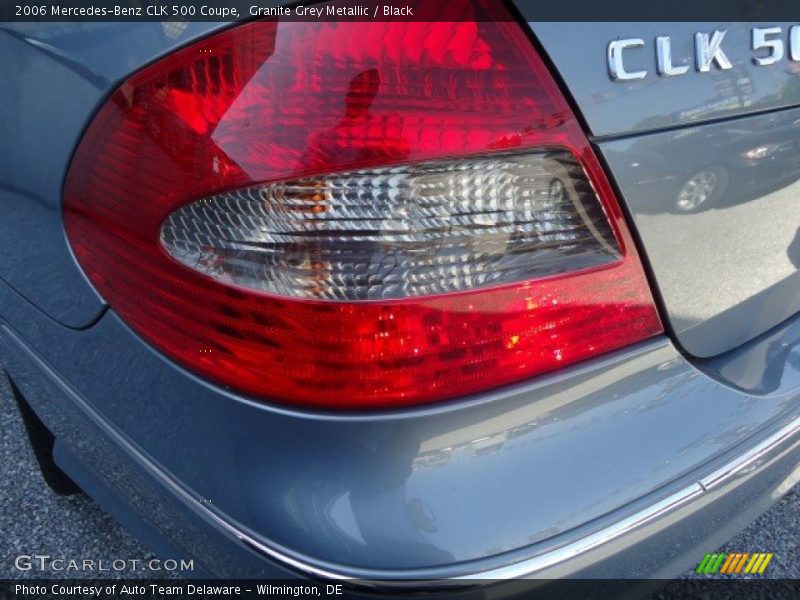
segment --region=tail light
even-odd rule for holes
[[[446,5],[452,20],[433,22],[252,22],[223,31],[160,60],[126,80],[99,111],[76,152],[65,187],[65,226],[79,263],[103,297],[136,332],[178,363],[224,386],[268,400],[326,408],[373,408],[417,404],[460,396],[527,378],[642,340],[662,330],[637,254],[608,181],[569,107],[523,31],[494,1],[461,0]]]

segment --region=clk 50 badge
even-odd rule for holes
[[[782,28],[777,26],[751,28],[751,49],[753,53],[752,61],[755,65],[762,66],[772,65],[783,59],[786,54],[787,41],[789,58],[793,61],[800,61],[800,25],[789,27],[788,36],[784,36]],[[694,34],[694,68],[699,72],[709,72],[713,67],[723,70],[732,69],[732,64],[722,46],[727,30],[716,30],[712,32],[699,32]],[[608,68],[611,79],[615,81],[633,81],[643,79],[649,75],[649,70],[627,70],[625,64],[626,54],[646,46],[645,40],[638,38],[615,39],[608,44],[607,53]],[[657,36],[654,40],[656,62],[655,71],[658,76],[667,77],[684,75],[690,68],[690,64],[674,64],[671,47],[672,41],[670,36]]]

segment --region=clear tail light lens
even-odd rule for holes
[[[168,253],[186,266],[223,282],[286,297],[343,301],[405,298],[477,289],[612,263],[620,258],[619,248],[607,218],[576,158],[564,151],[493,155],[330,174],[239,189],[195,201],[174,211],[161,226],[161,241]]]
[[[385,408],[447,399],[510,383],[639,341],[662,330],[637,254],[607,180],[572,112],[527,38],[500,5],[486,0],[457,0],[446,7],[461,20],[434,23],[406,22],[299,23],[260,21],[231,28],[164,58],[128,79],[99,111],[76,152],[65,187],[65,219],[69,239],[86,274],[115,311],[139,334],[180,364],[223,385],[267,400],[325,408]]]

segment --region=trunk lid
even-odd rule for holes
[[[800,62],[791,60],[790,25],[734,23],[530,23],[532,29],[570,91],[632,217],[675,338],[689,354],[706,357],[723,353],[761,334],[800,311],[800,107]],[[616,40],[638,40],[623,48],[623,76],[638,74],[635,80],[613,80],[609,63],[609,43]],[[770,64],[758,65],[756,59],[768,59],[773,50],[758,47],[756,29],[780,27],[765,36],[767,40],[780,40],[784,56]],[[686,73],[672,76],[659,75],[657,37],[669,38],[667,65]],[[722,53],[703,55],[704,43],[714,44],[715,31]],[[710,63],[707,71],[697,70],[705,62]]]

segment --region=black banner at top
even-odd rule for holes
[[[800,20],[800,4],[786,0],[687,0],[664,2],[621,0],[513,0],[507,2],[514,10],[495,9],[507,0],[336,0],[327,2],[266,0],[1,0],[0,5],[0,21],[4,22],[177,21],[236,21],[257,18],[273,18],[289,21],[422,21],[501,20],[518,17],[530,21],[753,21],[759,22]]]

